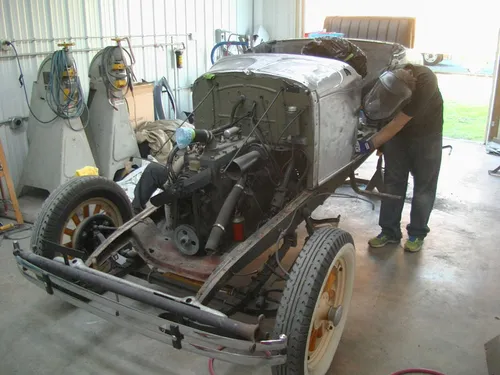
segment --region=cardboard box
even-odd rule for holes
[[[126,96],[129,112],[129,117],[133,130],[141,123],[149,121],[154,121],[154,102],[153,95],[154,83],[135,83],[133,93],[129,90]]]

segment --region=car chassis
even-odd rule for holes
[[[44,240],[44,246],[63,256],[52,259],[20,248],[18,243],[14,243],[14,253],[19,269],[24,277],[50,294],[121,326],[179,349],[237,364],[250,365],[269,365],[279,369],[286,365],[290,355],[290,332],[276,330],[272,333],[265,332],[263,326],[264,316],[271,316],[280,302],[267,299],[270,279],[281,275],[276,271],[289,250],[297,245],[297,227],[304,221],[307,231],[306,245],[314,238],[340,235],[352,244],[351,236],[338,229],[325,228],[317,229],[320,223],[311,217],[311,213],[327,199],[334,191],[348,180],[357,192],[388,198],[398,198],[385,194],[358,190],[354,171],[370,156],[352,154],[352,140],[348,153],[350,160],[324,177],[320,183],[312,183],[296,195],[266,222],[216,261],[209,257],[205,262],[212,262],[213,269],[202,283],[199,278],[194,281],[181,272],[180,277],[169,278],[166,272],[150,268],[145,271],[132,265],[121,273],[111,274],[101,270],[106,260],[118,258],[116,250],[129,246],[142,249],[147,254],[144,237],[149,237],[147,220],[163,209],[163,204],[152,205],[122,224],[105,238],[101,236],[101,242],[90,255],[56,242]],[[244,288],[228,287],[228,282],[254,260],[264,255],[274,244],[277,248],[266,260]],[[346,308],[340,304],[327,310],[329,326],[322,334],[345,322]],[[181,297],[121,278],[126,274],[175,290],[183,290]],[[230,317],[239,311],[256,316],[255,323],[245,323]],[[347,76],[357,75],[347,64],[335,61],[335,68]],[[216,75],[224,70],[235,56],[223,59],[213,67]],[[316,340],[314,324],[308,342],[310,355],[306,355],[305,364],[312,356],[311,346]],[[204,93],[200,88],[197,108],[202,108],[208,94],[200,100]],[[288,369],[278,374],[298,374],[305,370]],[[319,170],[317,156],[313,160],[315,173]],[[137,308],[137,302],[147,305],[147,309]],[[355,140],[358,124],[353,130]],[[314,62],[315,58],[311,57],[306,63]],[[354,110],[351,118],[358,117]],[[285,59],[294,59],[286,54]],[[199,265],[204,261],[194,260]],[[175,267],[170,274],[176,274]],[[273,59],[284,58],[277,55]]]

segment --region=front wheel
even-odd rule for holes
[[[281,300],[277,315],[274,333],[276,337],[281,334],[288,335],[287,363],[273,368],[273,375],[325,375],[330,367],[344,329],[350,305],[353,292],[355,269],[355,250],[351,235],[343,230],[334,228],[320,228],[309,239],[300,253],[292,269]]]
[[[35,222],[31,239],[31,247],[34,252],[40,255],[51,259],[59,255],[47,242],[57,243],[66,247],[82,250],[86,255],[84,259],[90,255],[101,242],[103,238],[109,236],[113,230],[132,218],[133,212],[129,199],[124,191],[118,184],[102,177],[91,176],[74,177],[56,189],[46,200]],[[109,228],[104,230],[96,230],[100,227]]]

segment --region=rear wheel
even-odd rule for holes
[[[287,357],[287,363],[273,368],[273,375],[325,375],[330,367],[344,329],[349,309],[353,291],[355,267],[355,250],[351,235],[343,230],[331,228],[321,228],[311,236],[300,253],[293,267],[281,300],[276,320],[275,335],[285,334],[288,338]]]
[[[113,232],[113,228],[119,227],[133,216],[133,211],[129,199],[121,187],[114,182],[101,177],[91,176],[75,177],[59,187],[49,196],[42,207],[35,223],[31,240],[31,247],[34,252],[40,255],[51,259],[61,254],[55,253],[53,248],[47,242],[57,243],[66,247],[82,250],[86,255],[85,260],[99,245],[103,239]],[[107,228],[98,231],[97,227]]]

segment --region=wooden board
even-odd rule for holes
[[[16,220],[18,224],[23,224],[24,222],[20,209],[15,190],[13,182],[11,178],[5,155],[2,144],[0,141],[0,184],[3,183],[2,179],[5,179],[10,200],[15,214]],[[1,185],[2,199],[6,199],[8,197],[4,197],[3,185]]]

